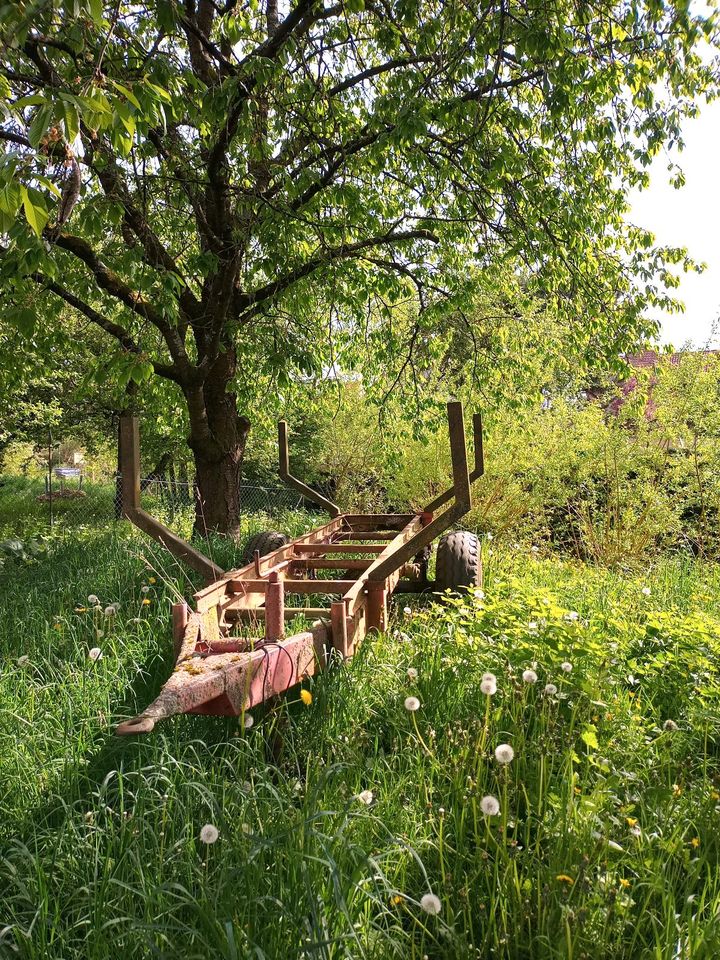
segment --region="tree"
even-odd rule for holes
[[[388,309],[411,292],[417,301],[416,332],[430,333],[442,309],[455,309],[470,297],[473,279],[498,265],[526,277],[529,291],[565,322],[583,351],[610,352],[627,348],[652,326],[641,314],[647,300],[666,300],[654,277],[684,252],[655,250],[650,235],[624,223],[625,193],[646,179],[643,169],[665,141],[680,139],[679,124],[699,94],[713,87],[712,65],[703,65],[699,47],[713,36],[714,21],[690,14],[687,3],[511,0],[473,4],[452,0],[298,0],[284,12],[271,0],[144,0],[0,0],[2,126],[6,151],[0,177],[1,272],[7,321],[26,328],[33,313],[50,325],[68,305],[96,325],[117,344],[116,367],[137,382],[156,376],[174,383],[184,398],[201,497],[198,524],[234,533],[239,520],[238,484],[250,422],[237,403],[257,377],[282,382],[337,361],[336,342],[345,344],[352,363],[355,325],[371,299]],[[313,309],[318,292],[334,306],[327,319]]]

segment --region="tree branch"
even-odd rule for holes
[[[165,319],[159,311],[137,291],[134,290],[102,261],[87,241],[79,237],[65,233],[56,234],[47,228],[44,232],[45,237],[59,247],[71,253],[88,267],[92,273],[98,286],[121,302],[135,313],[152,323],[163,334],[172,356],[176,363],[188,366],[188,360],[184,345],[177,332]]]
[[[118,341],[125,350],[137,355],[142,355],[143,351],[125,328],[105,317],[84,301],[55,281],[50,280],[41,273],[37,272],[30,275],[33,280],[45,289],[53,293],[86,317],[93,323]],[[162,364],[151,360],[155,374],[178,383],[181,383],[178,369],[173,365]]]
[[[345,244],[325,250],[322,254],[310,259],[300,266],[255,291],[241,294],[236,297],[234,306],[239,314],[243,311],[273,297],[287,289],[294,284],[310,275],[318,269],[332,262],[354,258],[367,249],[400,243],[412,240],[423,240],[435,243],[439,242],[437,237],[430,231],[422,229],[401,231],[390,231],[385,234],[369,238],[350,244]]]

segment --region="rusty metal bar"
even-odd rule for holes
[[[277,569],[280,565],[286,561],[292,560],[295,547],[298,543],[310,543],[329,540],[331,536],[342,530],[345,519],[341,516],[328,521],[309,533],[297,538],[284,546],[260,559],[260,578],[255,577],[255,571],[254,562],[250,562],[243,567],[225,573],[221,579],[195,594],[196,609],[200,612],[206,611],[225,599],[229,590],[228,584],[233,579],[237,580],[247,575],[259,579],[266,575],[273,569]]]
[[[286,620],[291,619],[297,616],[303,616],[307,619],[312,620],[325,618],[329,618],[331,613],[331,608],[327,607],[286,607],[284,609],[284,617]],[[266,612],[265,606],[256,608],[248,608],[230,609],[226,611],[229,619],[251,619],[265,620]]]
[[[333,602],[331,609],[331,626],[332,630],[331,643],[333,648],[337,650],[345,658],[351,654],[348,644],[347,623],[347,608],[344,600]]]
[[[297,490],[307,499],[317,504],[329,513],[331,517],[338,517],[341,511],[337,505],[290,474],[289,467],[289,454],[287,434],[287,423],[281,419],[278,423],[279,471],[280,478],[288,485]]]
[[[209,583],[223,577],[223,570],[207,557],[186,541],[179,537],[140,507],[140,467],[139,430],[137,417],[125,412],[120,419],[120,446],[122,485],[122,515],[162,545],[174,556],[202,575]]]
[[[375,544],[371,543],[363,544],[330,543],[324,544],[320,543],[316,544],[312,544],[298,543],[295,548],[295,553],[320,553],[335,554],[358,553],[381,554],[386,548],[387,544]]]
[[[286,579],[284,583],[287,594],[336,594],[343,595],[356,584],[356,580]],[[246,579],[240,578],[227,581],[230,592],[235,594],[252,593],[264,594],[268,586],[268,580]]]
[[[139,431],[138,418],[125,412],[120,418],[119,433],[122,515],[128,519],[133,520],[133,512],[140,508],[141,499],[140,478]]]
[[[381,531],[351,531],[343,532],[335,536],[334,542],[361,540],[392,540],[397,534],[397,530],[383,530]]]
[[[482,415],[479,413],[475,413],[472,418],[473,428],[474,450],[474,468],[469,477],[469,482],[472,483],[484,474],[484,451],[483,438]],[[454,486],[449,489],[432,500],[424,508],[425,512],[433,512],[453,498],[455,491]]]
[[[273,572],[270,576],[266,594],[265,611],[265,641],[278,641],[284,634],[284,585],[277,572]]]
[[[368,579],[375,582],[385,580],[470,510],[472,503],[468,467],[462,404],[458,402],[450,402],[447,406],[454,485],[452,491],[456,501],[440,515],[424,526],[413,536],[368,571]]]
[[[299,558],[291,562],[296,566],[302,569],[324,570],[355,570],[362,571],[367,569],[372,564],[372,559],[331,559]]]

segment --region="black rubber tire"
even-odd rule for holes
[[[259,551],[260,558],[278,549],[289,542],[289,537],[284,533],[277,531],[262,531],[252,536],[246,545],[242,561],[243,565],[252,562],[256,550]]]
[[[472,587],[482,585],[482,564],[479,538],[474,534],[466,531],[452,531],[441,538],[438,544],[436,559],[436,590],[441,593],[448,589],[455,591],[463,587]]]

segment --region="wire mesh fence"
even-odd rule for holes
[[[120,478],[107,478],[104,482],[75,484],[64,483],[54,480],[11,476],[0,478],[0,540],[9,537],[25,539],[52,532],[70,532],[84,526],[102,526],[113,523],[121,518]],[[188,534],[194,521],[196,505],[196,490],[193,483],[148,478],[141,480],[142,506],[176,532]],[[240,488],[241,512],[248,515],[264,514],[270,518],[309,507],[302,497],[286,487],[242,484]]]

